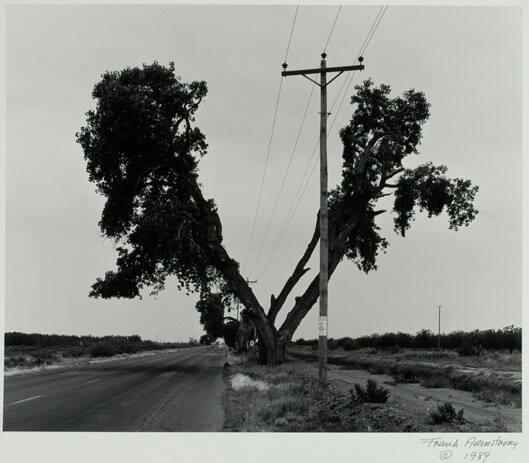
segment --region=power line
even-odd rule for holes
[[[259,278],[262,276],[272,261],[289,228],[298,207],[303,197],[317,164],[317,157],[316,155],[319,141],[317,140],[310,158],[307,164],[292,201],[279,235],[278,241],[265,266],[261,272]],[[347,80],[345,80],[338,92],[331,106],[330,112],[332,113],[341,93],[347,82]],[[333,128],[337,113],[336,113],[330,126],[330,130]],[[352,71],[354,76],[356,71]],[[310,175],[307,177],[307,172]]]
[[[273,221],[275,217],[280,200],[285,187],[287,178],[291,168],[294,157],[300,138],[308,112],[312,98],[315,86],[313,83],[311,90],[298,131],[295,142],[291,151],[287,167],[283,176],[278,196],[276,198],[272,213],[269,221],[255,261],[251,270],[252,273],[261,256],[264,245],[268,237]]]
[[[357,59],[365,52],[384,15],[387,10],[388,6],[380,8],[374,21],[357,55]],[[356,73],[354,70],[350,75],[349,78],[344,81],[344,83],[348,82],[346,89],[342,96],[340,103],[337,110],[334,114],[334,116],[330,126],[330,130],[333,128],[346,96]],[[305,184],[305,186],[300,196],[295,209],[294,214],[303,196],[309,181],[315,169],[316,162],[312,167],[311,172]],[[331,107],[331,111],[339,97],[341,91],[345,85],[342,85],[342,87],[338,93]],[[315,147],[311,159],[315,158],[316,148]],[[289,223],[291,223],[291,219]]]
[[[293,149],[291,153],[287,169],[284,175],[278,196],[277,196],[270,219],[267,226],[254,263],[251,267],[250,272],[253,272],[260,259],[262,252],[270,231],[277,209],[281,197],[283,192],[286,181],[299,140],[304,124],[312,97],[315,85],[313,84],[306,106],[306,107]],[[331,39],[339,16],[342,8],[342,6],[340,5],[329,33],[324,49],[326,51]],[[286,58],[290,45],[290,40],[292,36],[293,27],[291,32],[291,33],[285,56],[284,66],[286,70]],[[296,8],[296,11],[293,22],[294,27],[298,11]],[[261,276],[264,272],[264,269],[260,274]],[[265,270],[266,268],[268,265],[265,265]]]
[[[260,274],[259,279],[264,274],[273,259],[284,239],[303,197],[314,172],[317,162],[316,154],[318,143],[316,143],[312,154],[306,167],[303,175],[299,184],[281,230],[277,243],[270,255],[268,260]],[[364,40],[357,54],[355,62],[364,54],[384,16],[389,6],[381,6],[378,11]],[[346,88],[332,122],[330,126],[330,130],[332,129],[345,99],[356,72],[353,72],[344,82],[331,106],[332,111],[344,87]],[[312,162],[310,173],[305,181],[306,175]]]
[[[372,39],[382,20],[389,6],[385,5],[387,6],[384,6],[381,14],[376,24],[363,49],[360,53],[361,56],[364,53]]]
[[[389,7],[385,6],[379,10],[380,16],[377,14],[378,20],[376,19],[369,33],[364,42],[364,45],[360,49],[357,56],[362,56],[365,52],[381,22],[386,12]],[[354,71],[349,77],[349,82],[337,110],[331,126],[332,127],[337,116],[340,111],[344,101],[345,101],[345,97],[348,93],[352,83],[355,73]]]
[[[342,8],[342,5],[340,5],[338,9],[338,11],[333,24],[326,43],[324,48],[324,52],[326,52],[333,33],[339,16]]]
[[[243,267],[246,267],[247,262],[253,240],[257,220],[261,203],[263,190],[267,171],[268,167],[272,143],[276,123],[279,104],[283,83],[283,79],[281,79],[278,92],[272,125],[272,128],[270,134],[265,162],[259,190],[257,203],[252,225],[249,243]]]
[[[258,216],[261,204],[263,190],[270,157],[272,142],[275,129],[279,105],[281,93],[283,85],[283,79],[281,76],[277,97],[269,140],[267,150],[263,172],[259,189],[258,198],[249,241],[243,267],[244,269],[247,263],[253,240]],[[299,8],[297,5],[296,8],[292,24],[288,42],[285,54],[285,62],[289,52],[296,20]]]
[[[284,62],[288,61],[287,60],[293,35],[295,25],[298,13],[299,7],[299,5],[297,5],[296,8],[292,24],[289,38],[285,54]]]
[[[364,41],[357,54],[356,60],[365,53],[366,50],[384,15],[388,8],[388,6],[381,6]],[[333,128],[346,96],[357,71],[353,71],[344,82],[332,104],[331,112],[343,88],[346,87],[346,89],[342,96],[340,103],[337,110],[334,114],[334,116],[330,126],[330,130]],[[302,192],[297,202],[293,215],[297,209],[315,169],[316,161],[312,167],[310,174],[306,181]],[[311,157],[311,161],[315,158],[317,143]],[[287,227],[288,228],[292,220],[292,216]]]
[[[376,24],[378,24],[379,21],[381,17],[381,13],[387,9],[387,6],[380,6],[380,7],[370,27],[369,31],[368,31],[360,48],[357,55],[358,56],[365,51],[366,45],[367,42],[372,35],[374,29]]]

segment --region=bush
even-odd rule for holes
[[[205,334],[200,337],[199,342],[202,345],[211,345],[216,339],[212,337],[212,336],[208,334]]]
[[[461,408],[457,413],[454,406],[449,402],[445,402],[441,404],[438,404],[437,409],[432,411],[430,415],[434,424],[449,423],[463,423],[464,421],[463,415],[464,411]]]
[[[390,393],[386,388],[380,385],[374,380],[368,378],[367,383],[365,388],[358,384],[354,384],[354,390],[351,390],[352,401],[362,403],[383,403],[387,402]]]
[[[337,340],[338,343],[340,347],[346,351],[348,351],[355,350],[359,348],[358,342],[353,339],[349,337],[345,337]]]
[[[459,349],[466,345],[479,346],[479,349],[496,350],[503,350],[508,349],[510,353],[522,350],[522,337],[521,328],[517,328],[511,325],[502,329],[474,330],[470,332],[458,331],[441,334],[441,343],[444,349]],[[374,334],[358,337],[354,339],[347,337],[337,339],[338,345],[345,350],[352,350],[356,348],[373,348],[382,349],[395,348],[407,349],[411,348],[426,349],[435,349],[438,344],[438,336],[429,330],[423,329],[413,335],[400,332],[394,333]],[[317,344],[318,340],[314,339],[308,340],[300,339],[295,343],[300,346]]]
[[[99,342],[90,348],[90,353],[92,357],[107,357],[118,354],[118,351],[115,346],[111,345],[110,343],[104,342]]]
[[[460,356],[476,356],[480,355],[482,350],[480,345],[465,343],[460,347],[457,351]]]
[[[335,350],[339,348],[340,347],[338,341],[337,341],[334,339],[330,338],[329,340],[328,338],[327,344],[328,350]]]

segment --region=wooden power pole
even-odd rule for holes
[[[438,305],[438,350],[441,350],[441,305]]]
[[[327,384],[327,347],[328,325],[328,252],[329,248],[328,235],[328,215],[327,166],[327,86],[344,72],[348,71],[364,70],[363,64],[338,67],[326,67],[326,52],[321,55],[320,68],[286,71],[287,63],[283,64],[282,76],[301,75],[320,87],[320,102],[321,106],[320,117],[320,220],[319,224],[320,232],[320,262],[319,285],[319,317],[318,321],[319,341],[319,379],[322,384]],[[307,76],[312,74],[320,74],[320,83]],[[335,73],[339,73],[327,82],[327,73]],[[362,62],[364,58],[360,57],[357,61]]]

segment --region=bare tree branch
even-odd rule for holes
[[[316,218],[316,223],[312,237],[304,253],[297,264],[291,276],[290,276],[276,299],[272,294],[270,309],[268,313],[268,317],[272,324],[274,323],[278,313],[284,304],[289,294],[302,277],[310,269],[305,267],[313,252],[319,239],[319,211]]]

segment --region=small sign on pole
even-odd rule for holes
[[[318,330],[319,336],[327,336],[328,334],[328,317],[326,316],[319,316],[318,321]]]

